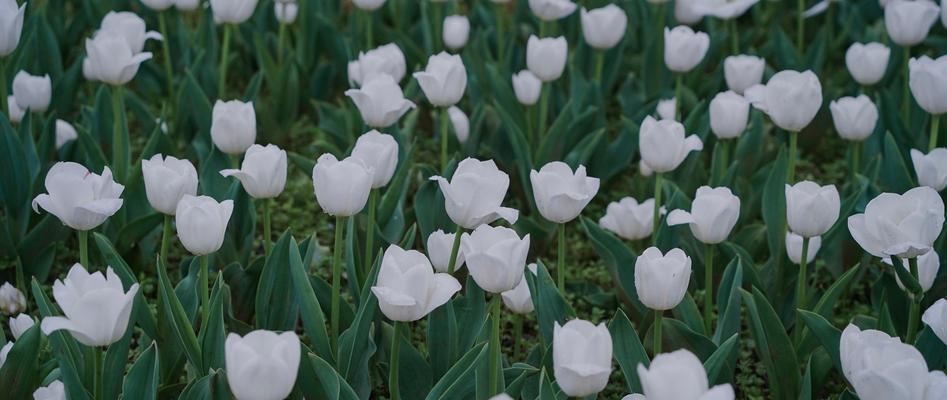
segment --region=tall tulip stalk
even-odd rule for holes
[[[936,59],[932,59],[926,56],[909,60],[910,88],[914,98],[921,107],[931,115],[930,132],[928,144],[928,151],[937,148],[940,121],[943,114],[947,113],[947,95],[944,91],[947,87],[945,80],[947,76],[947,56],[942,56]]]
[[[613,3],[604,7],[591,10],[581,8],[581,26],[585,40],[595,51],[595,59],[594,80],[602,86],[602,76],[604,64],[605,52],[618,44],[624,36],[627,26],[627,16],[621,8]]]
[[[425,70],[414,74],[425,95],[430,103],[435,106],[441,108],[440,115],[440,136],[441,146],[440,151],[441,171],[446,171],[448,159],[448,152],[450,117],[447,109],[459,102],[465,93],[467,82],[467,74],[466,69],[460,56],[442,52],[429,58]]]
[[[634,273],[635,287],[641,302],[654,311],[654,323],[652,331],[653,347],[653,355],[661,354],[662,342],[662,320],[663,312],[675,308],[683,299],[686,293],[691,273],[691,259],[681,250],[677,248],[671,250],[663,254],[657,247],[649,247],[635,260]]]
[[[540,92],[540,106],[538,124],[538,135],[541,139],[546,137],[546,126],[548,117],[549,95],[552,90],[551,83],[560,78],[565,68],[568,52],[568,43],[565,37],[549,38],[541,38],[534,35],[528,39],[526,50],[527,67],[544,84]]]
[[[241,169],[227,169],[220,171],[221,175],[227,177],[233,176],[240,181],[245,191],[253,198],[262,203],[263,215],[263,243],[266,256],[271,254],[271,221],[270,208],[272,200],[282,192],[285,186],[287,171],[287,155],[285,151],[272,144],[265,146],[254,144],[247,150]]]
[[[208,196],[200,196],[184,195],[177,204],[175,215],[178,237],[184,247],[196,257],[199,257],[200,266],[199,275],[199,288],[202,316],[202,323],[207,324],[210,318],[209,295],[209,255],[219,250],[223,243],[227,227],[233,211],[233,200],[226,200],[219,202]]]
[[[239,24],[244,22],[251,17],[256,7],[258,0],[211,0],[210,5],[213,12],[214,21],[218,24],[223,25],[223,31],[221,43],[221,49],[218,73],[218,85],[217,98],[224,98],[226,93],[226,85],[227,71],[229,63],[231,39],[234,30]]]
[[[154,209],[164,215],[160,253],[160,260],[163,265],[167,265],[167,258],[172,232],[172,219],[175,215],[178,203],[185,195],[196,196],[198,185],[198,177],[196,169],[189,160],[156,154],[150,159],[142,160],[142,172],[148,201]]]
[[[373,262],[374,246],[374,238],[376,222],[377,199],[381,188],[387,185],[392,178],[397,166],[399,150],[397,142],[392,136],[373,130],[362,135],[357,140],[351,155],[373,170],[373,179],[368,201],[368,221],[366,231],[365,257],[361,275],[364,279],[370,270]]]
[[[24,14],[26,6],[26,2],[18,6],[16,0],[4,0],[0,2],[0,8],[2,16],[0,20],[0,26],[7,33],[0,42],[0,108],[0,113],[8,113],[9,108],[7,94],[6,57],[16,50],[22,31]]]
[[[675,82],[676,116],[678,120],[682,120],[683,114],[681,105],[682,101],[681,93],[683,85],[683,75],[694,69],[704,58],[709,48],[710,42],[709,35],[703,32],[695,32],[690,27],[681,25],[672,29],[665,27],[664,34],[664,60],[668,69],[676,74]]]

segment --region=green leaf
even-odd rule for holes
[[[35,324],[21,335],[19,339],[15,342],[7,355],[6,360],[0,370],[0,386],[4,391],[4,395],[11,399],[24,399],[31,398],[33,391],[40,385],[41,374],[38,355],[43,342],[43,336],[40,331],[40,324]]]
[[[889,131],[884,135],[884,142],[882,154],[882,161],[880,181],[882,187],[889,191],[897,193],[901,193],[915,186],[914,180],[905,162],[903,155],[895,139]]]
[[[717,294],[717,300],[718,320],[715,332],[713,338],[714,343],[719,344],[725,339],[739,332],[741,320],[741,301],[740,288],[742,284],[743,270],[740,262],[738,258],[734,258],[728,265],[724,272],[723,277],[718,287],[720,288]]]
[[[296,326],[299,307],[292,286],[292,277],[284,272],[291,249],[295,244],[288,229],[280,237],[267,256],[259,281],[255,299],[256,320],[258,328],[279,331],[291,330]]]
[[[841,331],[833,326],[822,316],[816,313],[803,310],[798,310],[802,319],[821,344],[832,360],[836,369],[840,374],[843,373],[839,350]]]
[[[615,316],[609,323],[608,328],[612,338],[614,347],[613,355],[619,365],[624,377],[629,392],[634,393],[641,393],[642,389],[637,372],[637,365],[642,364],[646,367],[650,365],[650,361],[635,329],[625,314],[622,310],[618,310]]]
[[[445,400],[459,398],[465,393],[473,390],[473,376],[481,359],[487,357],[488,347],[486,343],[479,343],[471,348],[464,356],[460,358],[434,386],[426,398],[426,400]]]
[[[123,396],[127,399],[157,399],[157,393],[159,381],[159,360],[157,356],[156,344],[152,343],[145,351],[140,354],[125,377],[123,387]]]
[[[185,400],[231,400],[233,397],[230,391],[227,381],[227,377],[223,370],[210,370],[208,374],[198,379],[192,380],[181,394],[180,399]]]
[[[754,287],[752,294],[742,291],[743,295],[750,317],[750,330],[756,344],[756,350],[766,368],[773,398],[777,400],[793,400],[797,398],[798,390],[801,379],[798,368],[799,366],[793,346],[783,326],[773,308],[759,289]]]
[[[159,259],[158,266],[158,276],[160,305],[164,310],[170,324],[175,337],[184,350],[186,356],[191,365],[201,377],[209,370],[203,368],[203,362],[200,346],[189,319],[180,300],[175,292],[167,274],[165,266]]]
[[[210,317],[208,321],[204,322],[199,337],[199,341],[201,345],[202,359],[204,364],[207,369],[220,369],[225,367],[225,345],[226,335],[224,323],[223,306],[223,300],[225,288],[223,285],[223,277],[219,273],[209,299]]]
[[[621,286],[625,295],[640,317],[648,313],[647,309],[639,300],[634,283],[634,264],[638,255],[617,237],[601,228],[596,222],[582,216],[580,221],[589,239],[595,248],[599,256],[603,261]]]
[[[785,187],[787,175],[788,159],[786,149],[781,146],[777,157],[771,168],[763,189],[762,200],[762,216],[767,229],[767,243],[771,257],[785,257],[783,251],[786,226],[786,204]]]
[[[308,359],[322,384],[326,395],[329,400],[359,400],[358,395],[330,364],[315,354],[309,352]]]
[[[53,352],[59,364],[60,376],[69,398],[75,400],[85,400],[91,397],[85,390],[78,366],[84,361],[82,351],[79,345],[71,335],[61,330],[51,333],[48,337],[52,346]],[[31,283],[31,290],[35,301],[42,317],[47,317],[60,315],[46,296],[35,277]]]
[[[575,316],[575,312],[558,290],[556,286],[543,263],[538,260],[536,274],[525,274],[537,315],[537,320],[544,343],[552,343],[554,325],[557,323],[561,325],[568,319]]]
[[[733,373],[736,367],[737,358],[739,354],[739,335],[735,333],[720,345],[716,350],[704,363],[704,367],[707,372],[708,379],[711,385],[726,383],[732,380]]]
[[[105,399],[118,399],[122,389],[122,382],[129,353],[134,325],[130,324],[122,338],[118,341],[109,345],[105,353],[103,369],[103,395]]]

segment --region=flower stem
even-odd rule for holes
[[[558,238],[557,265],[556,263],[557,272],[558,290],[565,296],[565,289],[564,291],[566,274],[565,257],[565,224],[561,222],[558,226]]]
[[[538,123],[538,127],[537,138],[544,138],[546,134],[546,121],[548,113],[549,93],[552,89],[551,85],[543,84],[541,89],[540,102],[540,110]]]
[[[683,110],[682,103],[681,94],[683,83],[683,74],[676,74],[675,83],[675,95],[674,99],[675,103],[675,117],[679,121],[683,122]]]
[[[662,310],[654,310],[655,316],[654,320],[653,335],[653,356],[656,356],[661,353],[662,341]]]
[[[719,164],[719,173],[717,181],[716,180],[717,185],[722,185],[727,173],[729,167],[730,161],[731,144],[733,143],[734,139],[724,139],[718,141],[718,144],[722,146],[720,156],[721,154],[721,160]]]
[[[463,232],[463,226],[457,225],[451,251],[450,258],[448,262],[448,273],[453,275],[455,268],[456,260],[460,245],[461,241],[461,237]]]
[[[909,311],[909,316],[906,334],[906,338],[905,342],[913,345],[915,341],[916,337],[920,311],[920,304],[923,297],[923,291],[920,293],[914,293],[913,296]],[[917,280],[919,276],[917,258],[915,257],[909,259],[909,266],[911,275]]]
[[[441,167],[441,171],[446,173],[448,161],[449,126],[449,115],[448,110],[445,106],[441,112],[440,130],[441,142],[440,155]]]
[[[171,238],[172,222],[172,215],[165,215],[164,218],[162,233],[162,238],[160,250],[160,261],[163,265],[167,266],[167,256],[169,248]]]
[[[202,322],[202,328],[208,324],[210,319],[209,298],[209,255],[200,256],[200,267],[199,276],[200,294],[202,317],[201,324]]]
[[[601,86],[603,85],[602,81],[602,77],[604,64],[604,60],[605,52],[601,50],[597,51],[596,52],[595,76],[595,81]],[[605,88],[602,88],[603,93]]]
[[[908,46],[902,48],[903,52],[903,63],[902,67],[904,72],[901,103],[902,107],[902,119],[906,127],[909,126],[909,116],[911,96],[910,97],[909,79],[910,73],[909,64],[911,48]]]
[[[123,88],[121,85],[115,85],[113,89],[112,103],[113,107],[113,121],[112,162],[114,170],[114,175],[117,179],[119,183],[124,183],[126,176],[126,168],[129,156],[122,124]]]
[[[707,247],[707,254],[705,258],[704,279],[705,277],[704,288],[704,308],[703,313],[705,328],[708,335],[710,335],[712,331],[713,299],[713,273],[714,267],[713,263],[715,252],[715,247],[709,244]]]
[[[443,13],[444,3],[436,2],[432,2],[433,10],[434,39],[432,40],[435,53],[441,48],[443,37],[441,33],[443,21]]]
[[[804,42],[805,32],[805,20],[803,15],[805,12],[805,0],[797,0],[797,13],[796,17],[797,21],[797,27],[796,48],[799,53],[802,54]]]
[[[535,137],[534,128],[534,123],[533,118],[534,112],[532,106],[525,106],[525,110],[527,131],[527,136],[528,144],[532,146],[535,142],[534,135]]]
[[[391,400],[400,400],[399,377],[400,339],[401,322],[393,321],[393,331],[389,364],[390,369],[389,374],[389,394]]]
[[[15,267],[16,281],[17,289],[23,294],[27,301],[29,300],[29,291],[26,285],[25,275],[23,269],[23,265],[22,260],[20,256],[16,256],[15,261]]]
[[[789,132],[790,147],[789,148],[789,156],[787,168],[787,175],[786,180],[787,184],[793,184],[795,179],[795,174],[797,158],[797,152],[798,132]]]
[[[219,99],[224,99],[225,95],[226,79],[228,63],[230,42],[233,27],[229,24],[225,24],[223,27],[224,31],[223,30],[222,46],[219,69],[219,77],[217,94]]]
[[[270,206],[271,200],[267,198],[268,199],[262,199],[263,215],[263,241],[265,256],[269,256],[271,252],[272,247],[271,238],[271,219]]]
[[[278,30],[278,37],[277,58],[278,64],[281,65],[283,64],[283,55],[286,44],[285,45],[286,40],[286,36],[287,24],[280,22]]]
[[[520,353],[521,345],[521,340],[523,329],[523,320],[524,318],[522,314],[515,314],[513,322],[513,330],[514,328],[513,337],[513,351],[512,355],[514,359],[519,357]]]
[[[6,61],[4,57],[0,57],[0,108],[1,106],[0,113],[4,114],[9,118],[8,97],[6,66]]]
[[[932,115],[931,125],[930,132],[930,136],[928,148],[929,151],[934,149],[937,147],[939,130],[940,115]]]
[[[490,346],[489,387],[488,395],[492,396],[500,393],[499,382],[499,373],[501,360],[500,353],[500,299],[499,292],[493,296],[491,307],[493,316],[492,334],[490,341]]]
[[[366,235],[365,254],[365,258],[362,270],[360,274],[361,278],[364,280],[371,269],[373,262],[374,239],[376,220],[376,206],[378,194],[378,189],[373,188],[370,192],[368,203],[368,218]]]
[[[659,172],[655,172],[654,208],[653,212],[652,243],[656,244],[657,240],[657,233],[660,221],[660,213],[662,194],[663,175]]]
[[[851,174],[854,182],[855,175],[860,172],[860,158],[862,145],[862,141],[857,141],[853,143],[852,150],[852,155]]]
[[[365,11],[363,20],[365,24],[365,42],[366,46],[365,50],[373,49],[373,20],[371,11]]]
[[[163,64],[167,82],[167,87],[169,103],[173,103],[175,99],[174,92],[174,79],[171,56],[169,44],[170,37],[166,21],[166,13],[170,11],[163,11],[158,13],[159,23],[159,29],[162,35]]]
[[[506,24],[505,11],[505,6],[501,3],[495,3],[495,15],[497,27],[496,36],[496,43],[497,59],[501,69],[505,68],[505,48],[504,50]]]
[[[800,310],[804,310],[806,305],[805,300],[806,296],[807,274],[808,251],[810,238],[806,237],[803,237],[802,247],[798,273],[796,293],[796,308]],[[803,329],[803,322],[801,319],[800,314],[797,313],[795,329],[795,340],[797,344],[801,342]]]
[[[93,347],[94,377],[94,400],[100,400],[104,399],[103,391],[104,387],[103,372],[103,365],[104,351],[99,347]]]
[[[737,26],[736,18],[733,18],[728,21],[728,25],[730,29],[731,45],[732,54],[736,55],[740,53],[739,44],[739,38]]]
[[[339,320],[340,300],[342,264],[343,227],[346,223],[346,217],[337,215],[335,223],[335,232],[333,256],[333,264],[332,285],[330,335],[332,351],[338,354]]]
[[[79,252],[80,264],[88,270],[90,268],[88,252],[88,231],[80,230],[77,231],[78,235],[79,247]]]

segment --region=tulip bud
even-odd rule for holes
[[[252,197],[256,199],[276,198],[284,190],[287,173],[287,153],[276,145],[270,144],[263,146],[254,143],[247,151],[240,169],[226,169],[219,172],[224,177],[234,176],[240,181],[245,191]]]
[[[152,58],[152,52],[135,52],[126,39],[114,31],[100,31],[91,38],[85,41],[86,57],[83,61],[83,74],[87,79],[100,81],[112,85],[123,85],[132,80],[137,73],[141,63]]]
[[[941,299],[938,300],[925,311],[922,317],[922,321],[931,328],[931,329],[935,334],[943,343],[947,344],[947,299]]]
[[[257,133],[256,124],[256,115],[253,102],[242,102],[238,100],[225,101],[217,100],[213,107],[210,133],[213,141],[217,148],[226,154],[237,155],[244,153],[255,142]]]
[[[29,110],[34,113],[41,113],[47,110],[51,100],[52,87],[50,78],[48,74],[43,76],[34,76],[24,71],[19,71],[15,76],[13,80],[13,93],[17,105],[25,110]]]
[[[673,211],[668,215],[667,222],[669,226],[684,224],[689,224],[693,235],[701,242],[707,244],[716,244],[725,241],[738,220],[740,213],[740,199],[731,192],[729,188],[725,187],[712,188],[708,186],[698,187],[690,212],[678,209]]]
[[[924,293],[931,289],[938,274],[940,263],[939,255],[936,251],[932,250],[922,255],[917,257],[918,274],[917,279]],[[910,268],[908,259],[902,259],[902,267],[909,271]],[[895,277],[896,281],[901,290],[907,290],[896,274]],[[890,257],[881,260],[887,265],[894,266]],[[914,298],[913,293],[907,293],[909,297]]]
[[[467,17],[463,15],[452,15],[446,17],[443,22],[443,40],[446,47],[452,50],[457,50],[465,46],[468,40],[470,31],[470,23]]]
[[[654,172],[652,168],[648,165],[647,164],[644,159],[640,159],[638,165],[638,169],[640,174],[644,177],[650,177],[653,173]]]
[[[461,144],[465,143],[469,136],[470,123],[466,114],[459,108],[455,106],[451,106],[448,110],[448,115],[456,137]]]
[[[259,0],[210,0],[210,6],[213,13],[214,22],[218,24],[239,24],[249,19],[252,15]]]
[[[745,130],[747,126],[749,114],[749,102],[741,96],[732,91],[718,93],[709,104],[711,129],[718,139],[731,139],[739,137]]]
[[[353,149],[351,156],[373,171],[373,177],[372,188],[375,189],[386,186],[392,178],[398,164],[398,157],[399,151],[398,144],[394,138],[390,135],[378,132],[377,130],[372,130],[359,136]]]
[[[445,208],[448,215],[454,223],[466,229],[473,229],[483,224],[488,224],[500,218],[504,219],[511,224],[515,223],[518,217],[518,210],[500,206],[509,186],[509,176],[497,168],[493,160],[481,161],[468,157],[459,163],[450,181],[440,176],[433,176],[429,179],[436,181],[445,199]]]
[[[785,185],[786,206],[787,214],[787,224],[791,231],[803,237],[813,237],[823,235],[832,227],[839,217],[840,207],[840,198],[837,188],[833,185],[821,186],[811,181],[802,181],[792,185]]]
[[[379,9],[385,2],[385,0],[352,0],[353,3],[359,8],[366,11],[373,11]]]
[[[391,76],[386,74],[375,74],[370,76],[364,81],[360,89],[350,89],[345,92],[346,96],[350,97],[359,110],[365,124],[373,128],[385,128],[394,124],[410,109],[415,108],[415,104],[405,99],[402,90]]]
[[[461,240],[461,246],[470,275],[478,285],[484,290],[491,293],[501,293],[515,288],[522,279],[530,244],[530,238],[528,234],[521,239],[514,230],[504,227],[492,227],[488,225],[481,225],[470,233],[463,233]]]
[[[109,11],[102,20],[100,27],[100,31],[107,31],[125,39],[128,43],[133,53],[139,53],[143,50],[145,43],[148,39],[163,40],[162,35],[155,31],[146,31],[146,25],[144,20],[136,14],[132,12],[123,12]]]
[[[653,221],[654,199],[647,199],[639,204],[636,199],[630,197],[626,197],[617,202],[612,202],[607,206],[606,213],[599,221],[599,225],[603,228],[610,231],[627,240],[639,240],[648,237],[651,233],[653,229]]]
[[[61,119],[57,119],[56,122],[56,144],[55,142],[56,149],[59,149],[68,142],[74,140],[78,138],[77,132],[73,126],[66,121]]]
[[[664,60],[666,65],[672,72],[683,73],[688,72],[697,66],[703,59],[709,47],[710,41],[709,36],[703,32],[696,32],[687,26],[681,25],[672,29],[665,27],[664,33],[665,47]]]
[[[598,191],[600,183],[598,178],[587,177],[585,167],[581,165],[573,172],[569,165],[558,161],[545,164],[539,171],[531,170],[530,179],[536,204],[541,215],[549,221],[561,224],[571,221],[577,217]]]
[[[2,367],[5,362],[8,355],[13,346],[14,342],[7,342],[6,344],[1,347],[0,348],[0,367]]]
[[[191,162],[185,159],[180,159],[170,156],[164,157],[160,154],[156,154],[150,159],[142,160],[142,173],[148,200],[152,207],[159,212],[169,215],[175,215],[178,203],[184,195],[196,196],[198,184],[197,171]]]
[[[26,300],[22,292],[6,281],[0,288],[0,311],[7,315],[13,315],[19,312],[26,310]]]
[[[787,255],[790,260],[793,264],[800,265],[802,258],[802,253],[803,237],[792,232],[787,232],[786,234],[785,243]],[[807,264],[812,262],[821,247],[821,236],[815,236],[810,238],[808,245],[806,260]]]
[[[568,51],[568,44],[566,38],[562,36],[554,38],[539,38],[532,34],[527,43],[527,65],[529,70],[539,79],[544,82],[550,82],[558,79],[563,73],[567,59]]]
[[[869,137],[875,129],[879,114],[877,108],[870,98],[864,95],[856,97],[844,97],[830,103],[830,109],[835,127],[840,137],[847,140],[854,141],[860,141]]]
[[[811,122],[822,106],[822,88],[817,76],[811,71],[800,72],[789,70],[785,70],[777,73],[770,78],[766,85],[756,85],[746,90],[744,95],[755,107],[767,114],[778,127],[791,132],[799,132]]]
[[[583,397],[595,394],[601,391],[606,387],[611,370],[613,347],[612,338],[605,324],[594,325],[586,320],[574,319],[561,326],[555,321],[553,337],[553,357],[554,377],[559,386],[565,394],[571,397]]]
[[[931,250],[934,241],[939,235],[943,227],[945,219],[944,203],[936,191],[926,186],[909,189],[902,195],[891,193],[883,193],[873,199],[866,205],[864,213],[850,216],[847,221],[848,227],[852,236],[865,251],[877,257],[898,256],[904,258],[913,258],[924,254]]]
[[[9,320],[9,324],[10,330],[14,338],[14,340],[18,340],[23,333],[33,326],[34,326],[35,322],[32,317],[26,314],[21,313],[15,318]]]
[[[625,396],[620,400],[647,400],[645,396],[641,394],[629,394]]]
[[[890,56],[890,48],[881,43],[872,42],[867,44],[857,43],[853,43],[846,52],[845,59],[847,68],[855,81],[862,85],[868,86],[876,84],[884,77],[888,64]]]
[[[636,368],[646,400],[733,400],[735,396],[732,386],[728,384],[722,384],[710,388],[708,377],[703,365],[696,355],[685,349],[680,349],[672,352],[660,354],[655,357],[647,368],[640,362]]]
[[[35,212],[39,212],[39,207],[57,217],[63,224],[80,231],[86,231],[96,228],[123,206],[123,200],[119,197],[124,190],[124,186],[115,182],[109,167],[104,167],[102,175],[93,174],[83,166],[73,162],[57,162],[48,172],[45,179],[45,186],[48,194],[41,194],[34,198],[32,205]]]
[[[918,180],[918,185],[930,187],[939,192],[947,186],[947,148],[935,148],[925,155],[920,151],[913,148],[910,153],[912,161]]]
[[[219,203],[209,196],[200,196],[184,195],[178,203],[175,214],[176,229],[179,239],[184,247],[195,256],[207,255],[217,251],[222,245],[233,209],[233,200],[225,200]]]
[[[467,83],[467,73],[460,55],[453,55],[443,52],[429,57],[425,71],[413,73],[428,100],[433,105],[439,107],[449,107],[460,101],[464,94]]]
[[[764,58],[748,55],[735,55],[726,57],[724,64],[724,69],[725,79],[730,90],[742,95],[746,89],[761,83],[766,66]]]
[[[891,2],[884,7],[884,18],[886,31],[893,42],[904,47],[910,47],[921,43],[927,36],[930,29],[937,19],[940,9],[933,1],[905,1],[900,0]]]
[[[373,182],[373,169],[362,162],[360,158],[350,157],[340,160],[329,152],[320,156],[315,163],[312,174],[315,195],[318,203],[323,211],[333,216],[347,217],[357,214],[365,207]]]
[[[455,238],[455,233],[446,233],[442,230],[438,229],[437,231],[431,233],[428,237],[426,243],[427,252],[434,269],[438,272],[448,272],[450,256]],[[463,266],[465,261],[463,251],[459,247],[455,260],[455,270],[459,270]]]
[[[64,317],[56,316],[42,318],[41,329],[47,336],[56,331],[64,329],[70,332],[75,339],[86,346],[95,347],[107,346],[120,340],[127,330],[135,296],[139,288],[137,283],[132,284],[126,293],[122,282],[109,266],[104,276],[101,272],[90,273],[81,265],[77,263],[72,266],[64,280],[56,280],[53,286],[53,296],[63,312]]]
[[[692,135],[685,138],[684,126],[679,122],[667,119],[658,121],[647,115],[640,128],[639,139],[640,154],[645,163],[653,170],[661,173],[671,171],[677,168],[691,151],[700,151],[703,146],[698,136]]]
[[[291,24],[295,22],[298,14],[298,6],[296,2],[278,2],[274,2],[274,11],[277,21],[282,24]]]
[[[663,255],[657,247],[650,247],[637,257],[634,268],[636,291],[641,302],[651,309],[660,311],[673,309],[681,302],[687,290],[691,273],[691,259],[682,250],[675,248]]]
[[[530,9],[540,20],[549,22],[561,19],[573,13],[577,6],[571,0],[529,0],[528,3]]]
[[[581,11],[581,24],[584,38],[589,45],[593,48],[601,50],[606,50],[612,48],[618,44],[624,36],[627,28],[627,15],[622,9],[614,4],[608,4],[610,5],[589,11],[583,7]]]
[[[255,330],[242,337],[235,333],[230,333],[225,342],[225,363],[229,387],[236,400],[285,399],[290,395],[295,384],[301,357],[301,345],[298,336],[292,331],[280,333],[264,330]]]
[[[59,380],[55,380],[47,386],[36,389],[33,393],[33,400],[67,400],[64,384]]]
[[[839,346],[840,359],[844,375],[860,398],[866,400],[897,399],[926,399],[924,393],[929,382],[927,365],[921,353],[913,346],[903,343],[896,337],[892,337],[878,330],[862,330],[852,323],[841,334]]]
[[[26,2],[18,6],[16,0],[2,0],[0,3],[0,32],[3,32],[0,36],[0,57],[5,57],[13,52],[17,46],[22,32],[23,20]],[[0,95],[5,95],[5,93],[0,93]]]
[[[163,11],[169,8],[174,4],[174,0],[140,0],[144,5],[153,10],[158,12]]]
[[[702,0],[676,0],[673,8],[674,10],[675,20],[679,23],[687,25],[694,25],[701,21],[704,16],[703,12],[699,8]],[[668,2],[670,0],[657,0],[656,4]]]
[[[731,20],[741,16],[752,6],[759,2],[759,0],[726,0],[724,1],[712,1],[698,2],[696,7],[697,11],[704,15],[711,16],[724,20]]]
[[[662,99],[658,101],[656,108],[656,112],[658,116],[661,120],[677,120],[677,98],[671,98],[669,99]]]
[[[460,283],[452,276],[446,273],[435,273],[428,259],[420,252],[413,250],[405,250],[396,245],[390,245],[385,251],[375,286],[370,288],[378,300],[379,307],[384,315],[393,321],[409,322],[421,319],[437,308],[449,301],[452,296],[461,289]]]
[[[197,9],[200,4],[200,0],[174,0],[176,8],[181,11],[192,11]]]
[[[527,69],[528,70],[522,70],[512,76],[512,83],[515,95],[520,103],[527,106],[535,105],[539,99],[542,87],[542,82],[534,73]]]
[[[25,110],[19,107],[13,95],[9,95],[7,98],[8,104],[8,111],[11,123],[19,123],[25,115]]]
[[[909,84],[913,97],[924,110],[931,114],[936,115],[947,113],[947,56],[942,56],[934,60],[926,56],[909,60]]]
[[[514,289],[500,293],[502,300],[505,306],[513,312],[519,314],[528,314],[534,311],[534,305],[532,301],[531,295],[525,275],[526,272],[524,270],[524,276]],[[537,266],[534,262],[526,266],[529,272],[536,276]]]
[[[348,64],[348,72],[349,80],[359,86],[370,77],[375,74],[385,74],[391,76],[395,82],[400,82],[404,77],[406,73],[406,61],[403,53],[395,43],[390,43],[365,52],[360,52],[357,60],[353,61]]]
[[[494,396],[489,399],[490,400],[514,400],[512,397],[505,393],[501,393],[499,394]],[[493,0],[491,1],[498,2],[503,2],[500,0]],[[505,0],[508,1],[510,0]]]

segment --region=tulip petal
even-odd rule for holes
[[[688,212],[680,209],[674,209],[667,217],[667,224],[670,226],[685,224],[691,224],[696,222],[695,218]]]

